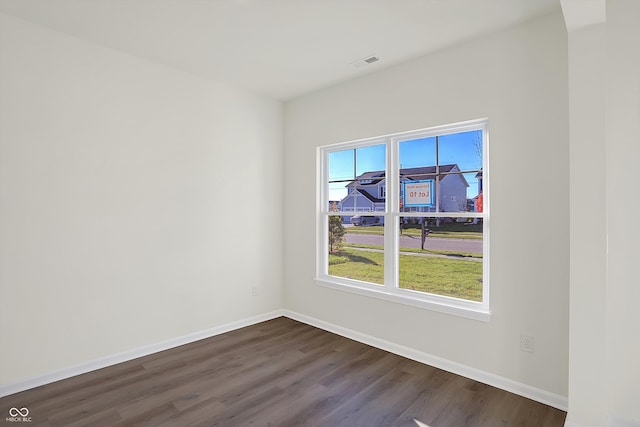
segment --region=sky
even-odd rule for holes
[[[355,177],[354,173],[354,150],[350,149],[329,153],[329,200],[342,200],[348,192],[345,187],[349,182],[330,182],[342,180],[351,180],[365,172],[372,171],[381,171],[385,170],[386,155],[385,144],[355,149]],[[482,155],[481,151],[482,130],[471,131],[441,136],[438,139],[438,148],[439,164],[457,164],[461,170],[476,170],[482,168]],[[399,151],[400,163],[401,168],[434,166],[436,162],[436,137],[400,141]],[[478,184],[474,173],[464,174],[468,182],[467,197],[471,198],[477,196]]]

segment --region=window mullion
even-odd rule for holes
[[[389,289],[396,289],[398,280],[398,235],[399,225],[397,213],[399,208],[399,188],[398,165],[398,143],[393,139],[388,139],[387,144],[386,187],[386,210],[384,238],[385,258],[384,256],[385,268],[385,286]]]

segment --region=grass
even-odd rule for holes
[[[465,258],[483,258],[483,254],[481,253],[461,251],[439,250],[435,250],[427,249],[423,250],[418,248],[400,248],[400,252],[411,253],[433,254],[440,255],[444,255],[461,257]],[[342,245],[345,247],[357,248],[372,249],[377,249],[381,250],[384,248],[382,246],[366,244],[358,244],[360,243],[352,244],[346,243]]]
[[[408,255],[400,255],[400,260],[399,284],[400,288],[477,301],[482,301],[482,263],[461,259],[451,259],[431,257],[419,257]],[[344,248],[340,251],[329,255],[329,275],[365,281],[376,284],[384,284],[384,278],[383,253],[360,251],[354,248]]]
[[[476,301],[482,301],[482,263],[464,260],[454,260],[441,258],[404,256],[400,254],[399,284],[401,288]]]
[[[348,278],[370,282],[376,284],[384,284],[383,252],[369,252],[359,251],[355,249],[344,249],[337,252],[329,254],[329,274],[335,276]]]
[[[433,237],[444,238],[473,239],[482,239],[482,224],[475,224],[465,225],[462,223],[451,223],[447,224],[441,224],[440,228],[431,225],[428,227],[430,231],[429,236]],[[383,225],[369,226],[362,227],[356,226],[346,228],[347,233],[354,234],[372,234],[383,235]],[[411,236],[421,236],[421,231],[420,225],[415,225],[405,224],[403,230],[403,234]]]

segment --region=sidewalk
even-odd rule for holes
[[[452,255],[425,253],[408,252],[400,251],[400,255],[414,256],[419,257],[429,257],[451,259],[476,262],[482,262],[483,258],[468,257]],[[354,247],[348,246],[347,248],[355,250],[363,251],[368,252],[375,252],[381,253],[385,252],[381,249],[364,248]]]

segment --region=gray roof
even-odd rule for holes
[[[372,202],[377,203],[384,203],[385,201],[385,199],[383,199],[375,197],[367,191],[361,188],[358,188],[357,191],[367,198],[369,200]]]
[[[400,177],[403,178],[412,180],[431,179],[436,177],[436,166],[426,166],[428,167],[406,168],[400,169]],[[385,178],[385,171],[368,171],[370,172],[365,172],[349,183],[346,187],[352,187],[355,181],[359,181],[359,186],[375,185]],[[456,164],[439,165],[441,181],[449,172],[460,170]],[[362,185],[362,181],[368,181],[368,180],[372,181]],[[377,199],[375,200],[383,201],[383,199]],[[373,201],[371,198],[366,195],[369,199]]]

